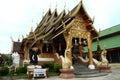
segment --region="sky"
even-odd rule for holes
[[[35,29],[37,24],[41,21],[42,17],[50,7],[52,11],[56,8],[57,8],[59,14],[65,8],[67,13],[68,9],[69,10],[73,9],[80,1],[81,0],[0,0],[0,53],[6,53],[4,54],[11,53],[12,45],[12,43],[11,36],[14,41],[18,41],[18,37],[22,42],[22,34],[25,38],[29,33],[32,26],[34,30]],[[113,26],[120,24],[120,16],[119,18],[120,10],[120,4],[119,6],[120,0],[82,0],[86,10],[88,14],[89,14],[92,19],[94,18],[94,24],[93,24],[97,31],[98,30],[100,29],[103,30]]]

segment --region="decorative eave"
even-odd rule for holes
[[[56,19],[54,23],[51,25],[53,26],[57,24],[65,15],[65,8]]]
[[[91,32],[92,39],[93,38],[98,36],[98,33],[96,29],[94,28],[92,19],[90,17],[85,9],[84,5],[83,4],[81,0],[78,5],[69,12],[69,17],[73,18],[77,15],[75,14],[78,14],[78,12],[82,12],[83,19],[85,20],[87,24],[86,27],[88,30],[89,31]],[[83,11],[80,11],[81,10]]]
[[[33,39],[35,34],[37,36],[40,35],[45,29],[45,27],[43,25],[47,22],[45,22],[49,15],[51,15],[51,9],[49,7],[49,9],[45,15],[42,19],[41,21],[33,33],[33,34],[30,35],[26,38],[31,39]]]
[[[87,18],[85,19],[86,23],[89,23],[86,26],[87,27],[89,32],[91,33],[91,36],[93,38],[98,36],[98,33],[95,28],[93,27],[93,23],[90,17],[87,13],[82,3],[82,1],[79,2],[79,4],[74,8],[64,18],[62,22],[64,23],[60,25],[59,27],[56,28],[56,29],[60,29],[61,27],[65,28],[63,30],[60,30],[58,31],[59,33],[57,33],[53,38],[50,39],[52,39],[61,34],[62,33],[66,30],[71,27],[68,26],[67,25],[70,25],[70,23],[72,23],[74,21],[75,16],[80,12],[81,9],[83,10],[83,14],[84,14],[83,17],[84,18],[84,16]],[[65,24],[63,25],[63,24]],[[66,25],[64,26],[64,25]],[[68,24],[69,23],[69,24]],[[60,31],[60,32],[59,31]]]
[[[44,15],[41,21],[37,27],[34,32],[36,33],[38,29],[39,28],[43,25],[45,21],[48,16],[49,15],[53,14],[51,13],[51,9],[49,7],[49,9],[45,15],[45,17]]]
[[[44,30],[44,27],[42,26],[45,22],[48,16],[51,15],[51,9],[49,8],[49,10],[47,12],[44,17],[42,18],[41,22],[39,24],[35,30],[35,31],[26,38],[31,39],[34,37],[34,34],[36,35],[38,33],[40,32],[39,30],[41,30],[41,32]],[[33,33],[35,33],[33,34]]]
[[[53,27],[49,32],[45,34],[40,36],[35,40],[34,41],[31,46],[33,45],[38,41],[45,38],[47,36],[55,29]]]
[[[54,10],[54,11],[47,22],[48,23],[44,23],[43,26],[48,26],[46,25],[50,24],[51,20],[53,19],[55,14],[57,13],[57,9]]]
[[[49,22],[46,26],[45,24],[45,30],[44,34],[45,34],[53,27],[52,24],[53,24],[55,19],[57,18],[58,14],[57,15],[57,10],[56,8],[49,20]]]
[[[53,13],[50,15],[48,14],[52,13],[51,12],[50,8],[44,17],[43,16],[44,20],[43,18],[42,20],[37,27],[33,33],[32,36],[28,37],[28,40],[32,39],[34,41],[33,44],[42,39],[52,40],[53,39],[63,33],[72,26],[70,26],[73,22],[74,24],[74,20],[77,14],[79,14],[80,11],[82,15],[82,16],[85,21],[87,30],[91,33],[92,38],[96,37],[97,35],[98,37],[98,32],[96,30],[93,26],[93,22],[90,17],[87,13],[82,3],[82,1],[80,1],[78,5],[74,8],[66,15],[65,14],[65,10],[62,11],[59,16],[55,17],[56,14],[57,16],[57,9],[55,9]],[[49,19],[48,17],[49,16]]]
[[[69,24],[65,25],[64,21],[62,24],[63,28],[59,30],[56,34],[56,35],[53,36],[50,40],[51,40],[58,36],[64,32],[71,27],[71,26],[74,22],[74,20],[72,20]]]
[[[79,11],[82,5],[82,1],[80,1],[78,5],[73,9],[69,12],[69,14],[71,18],[74,17],[75,17],[75,16]]]
[[[65,15],[65,9],[58,15],[60,16],[57,16],[55,20],[53,22],[51,26],[51,28],[54,27],[54,31],[44,38],[44,40],[50,41],[48,40],[50,40],[52,36],[54,36],[56,28],[60,27],[56,24],[59,24],[62,20]],[[61,27],[62,27],[62,26],[61,25]]]
[[[39,32],[35,34],[35,32],[33,32],[33,36],[31,36],[30,38],[26,38],[29,39],[27,40],[34,39],[33,42],[34,40],[33,44],[39,40],[42,39],[48,35],[53,31],[52,27],[51,26],[52,23],[54,18],[55,18],[56,15],[57,17],[57,9],[55,9],[51,16],[49,18],[47,22],[48,23],[45,23],[41,26],[42,28]],[[49,28],[46,32],[46,30],[49,26],[50,27],[52,28]],[[38,29],[39,29],[39,28],[38,27]]]

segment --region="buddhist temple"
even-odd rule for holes
[[[93,21],[90,17],[85,9],[84,5],[83,4],[81,0],[74,8],[67,13],[65,9],[59,14],[58,13],[56,7],[55,10],[52,12],[50,8],[48,10],[42,18],[42,19],[33,32],[32,28],[29,33],[29,35],[24,38],[23,39],[21,45],[22,52],[24,55],[24,63],[28,63],[28,65],[30,61],[29,54],[29,50],[35,45],[39,48],[40,52],[38,56],[39,56],[38,61],[38,65],[43,65],[44,63],[55,62],[62,64],[62,68],[60,77],[66,77],[62,74],[62,70],[64,73],[64,69],[69,71],[72,72],[72,69],[76,67],[73,66],[74,63],[73,58],[74,58],[79,62],[84,65],[87,65],[88,68],[94,70],[96,67],[97,63],[100,63],[94,59],[93,60],[92,45],[92,40],[96,37],[98,36],[98,32],[96,30],[93,25]],[[84,54],[84,47],[87,48],[87,54]],[[66,74],[69,78],[75,76],[71,73],[71,77]],[[107,62],[105,62],[103,63],[107,64],[108,60]],[[86,60],[84,59],[87,58]]]
[[[40,63],[47,61],[55,61],[54,56],[57,52],[59,56],[60,55],[66,56],[66,51],[70,50],[69,51],[69,59],[72,60],[72,55],[74,55],[78,56],[78,55],[82,56],[82,47],[87,46],[88,48],[88,56],[90,60],[89,62],[89,66],[93,66],[92,53],[92,39],[97,36],[98,36],[98,32],[96,30],[93,26],[93,22],[90,17],[87,13],[81,0],[79,3],[79,4],[66,14],[65,9],[59,14],[57,13],[57,9],[55,9],[52,13],[50,8],[43,17],[42,19],[34,31],[31,30],[31,31],[27,37],[23,39],[22,44],[22,46],[24,50],[24,58],[25,60],[29,60],[29,53],[28,55],[29,50],[32,46],[32,45],[36,44],[39,48],[41,50],[41,54],[39,56]]]

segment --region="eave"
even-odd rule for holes
[[[49,15],[50,17],[51,13],[51,9],[49,7],[49,9],[45,15],[42,19],[41,21],[37,27],[34,32],[35,33],[28,36],[29,39],[33,38],[35,36],[33,35],[39,33],[40,35],[39,31],[40,33],[40,29],[41,31],[42,32],[44,28],[43,25],[43,24],[47,23],[45,22]]]
[[[59,21],[60,23],[65,15],[65,10],[63,10],[60,14],[55,20],[52,24],[52,25],[50,26],[55,27],[54,31],[44,38],[46,40],[50,40],[54,35],[56,31],[56,30],[59,26],[56,25],[59,24]],[[62,27],[62,26],[61,25],[61,27]]]
[[[64,17],[65,13],[65,8],[56,19],[54,23],[51,25],[54,26]]]
[[[37,27],[34,32],[36,33],[38,29],[39,28],[43,25],[45,21],[48,16],[49,15],[53,14],[51,13],[51,9],[49,7],[49,9],[45,15],[45,17],[44,15],[41,21]]]

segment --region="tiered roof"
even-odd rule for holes
[[[50,8],[42,19],[40,23],[38,25],[34,32],[31,33],[33,34],[30,34],[27,38],[28,42],[29,40],[33,40],[33,44],[40,40],[44,40],[43,39],[48,41],[53,39],[64,32],[65,31],[71,27],[67,27],[66,25],[67,25],[74,19],[75,15],[79,13],[80,12],[82,14],[83,18],[87,23],[88,21],[87,30],[91,30],[89,31],[91,32],[93,37],[95,37],[99,34],[97,32],[92,25],[92,21],[85,10],[83,5],[82,2],[83,1],[79,2],[80,3],[67,14],[65,12],[65,8],[58,16],[57,11],[57,9],[56,9],[52,12],[51,12]]]

